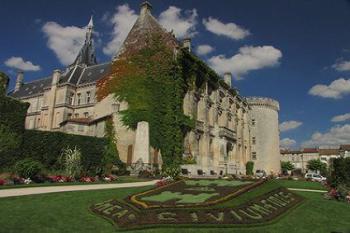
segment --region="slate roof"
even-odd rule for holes
[[[99,64],[84,68],[80,66],[73,67],[66,72],[61,75],[59,83],[61,85],[68,83],[76,86],[88,84],[93,83],[102,78],[109,72],[111,67],[111,63],[107,63]],[[42,94],[45,88],[50,88],[52,79],[52,75],[48,77],[44,78],[33,81],[32,82],[24,83],[21,87],[18,92],[10,92],[9,95],[16,98],[22,98]]]
[[[15,98],[19,98],[36,95],[43,93],[45,88],[47,88],[51,86],[51,77],[48,77],[40,79],[34,81],[23,84],[20,89],[16,92],[10,92],[9,95]]]

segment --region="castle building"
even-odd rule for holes
[[[129,33],[120,50],[112,60],[106,63],[98,64],[95,55],[93,39],[93,23],[92,18],[87,26],[85,42],[74,62],[63,71],[55,70],[48,77],[25,83],[23,72],[18,72],[15,88],[10,94],[14,98],[30,103],[26,119],[26,128],[39,130],[56,131],[89,136],[103,137],[106,119],[112,120],[118,137],[118,149],[120,158],[128,164],[134,164],[138,159],[134,152],[136,132],[125,127],[121,121],[119,111],[127,109],[128,104],[124,102],[118,102],[111,94],[97,102],[96,94],[99,82],[107,76],[111,70],[111,64],[118,59],[120,54],[144,45],[146,35],[155,32],[163,33],[175,48],[180,47],[187,48],[191,53],[191,42],[188,38],[180,44],[172,34],[161,27],[151,13],[151,5],[145,1],[142,5],[139,17]],[[246,98],[238,94],[237,90],[232,85],[232,77],[230,73],[225,73],[223,79],[225,86],[221,81],[218,88],[213,89],[210,83],[205,83],[204,91],[195,89],[189,90],[184,97],[183,110],[185,114],[196,120],[195,128],[186,135],[184,142],[184,156],[192,156],[197,163],[182,166],[195,175],[200,169],[207,174],[232,174],[245,173],[245,165],[248,160],[255,163],[254,170],[264,170],[268,173],[278,173],[280,168],[278,118],[279,105],[277,101],[271,99],[254,97]],[[150,147],[148,160],[142,162],[150,164],[161,164],[161,153]]]

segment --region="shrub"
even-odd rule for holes
[[[143,170],[139,172],[138,177],[141,178],[153,178],[154,176],[154,175],[151,171],[145,170]]]
[[[318,171],[322,174],[320,175],[326,175],[327,171],[327,165],[324,163],[319,159],[312,159],[314,160],[309,160],[307,166],[308,169],[314,171]]]
[[[12,98],[0,95],[0,163],[2,168],[8,168],[12,166],[18,160],[20,153],[19,147],[22,142],[22,135],[24,131],[24,123],[27,109],[29,105],[28,103],[23,103]]]
[[[346,158],[338,158],[333,160],[332,171],[331,175],[329,178],[330,182],[335,186],[337,186],[340,184],[344,184],[350,186],[350,157]]]
[[[28,158],[20,161],[16,163],[15,168],[16,173],[20,176],[24,178],[33,178],[39,174],[43,169],[43,167],[41,163],[39,162]]]
[[[67,175],[71,177],[78,178],[80,175],[82,170],[81,161],[81,154],[80,150],[76,147],[73,149],[71,149],[68,147],[63,150],[60,160]]]
[[[62,153],[62,145],[72,148],[80,148],[81,154],[81,164],[83,173],[88,174],[95,175],[97,170],[103,166],[103,155],[107,142],[104,138],[100,138],[68,134],[60,132],[48,132],[32,130],[26,130],[24,134],[25,139],[22,144],[22,153],[24,157],[31,158],[38,161],[41,161],[47,169],[58,169],[60,166],[59,159]]]
[[[169,166],[164,169],[162,173],[162,176],[166,177],[170,177],[174,179],[177,179],[181,172],[181,168],[179,166],[173,165],[174,166]]]
[[[253,175],[254,173],[253,172],[254,166],[254,162],[252,161],[248,161],[246,164],[246,175]]]
[[[289,161],[281,161],[281,168],[284,173],[288,171],[290,171],[294,169],[294,165]]]

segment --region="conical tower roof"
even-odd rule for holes
[[[146,1],[141,4],[140,14],[138,18],[129,33],[122,45],[119,51],[115,56],[113,60],[117,59],[121,54],[126,55],[145,47],[147,43],[147,39],[151,37],[154,34],[158,34],[162,36],[167,46],[174,48],[178,47],[178,43],[175,37],[171,32],[167,32],[156,20],[151,13],[152,8],[151,4],[147,1]]]
[[[91,16],[90,20],[86,28],[86,36],[84,44],[79,53],[74,61],[70,66],[71,67],[75,67],[73,66],[78,65],[87,66],[96,65],[97,63],[95,52],[93,37],[93,17]]]

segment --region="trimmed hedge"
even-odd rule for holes
[[[59,169],[58,160],[63,149],[67,147],[74,148],[75,146],[80,149],[82,156],[81,160],[84,173],[88,174],[95,175],[97,170],[103,166],[103,155],[108,142],[105,138],[100,138],[76,135],[59,132],[53,132],[30,130],[25,130],[23,137],[24,139],[21,148],[22,159],[29,158],[40,161],[47,169]]]
[[[7,167],[12,164],[16,161],[16,157],[20,154],[19,149],[22,142],[22,138],[24,130],[24,125],[26,113],[29,106],[29,104],[20,102],[10,97],[0,94],[0,165],[0,169]]]

